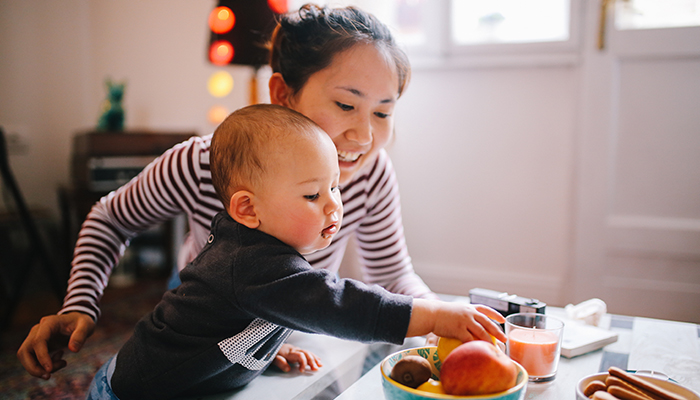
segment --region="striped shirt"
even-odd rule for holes
[[[209,163],[209,150],[212,134],[202,137],[196,136],[171,148],[150,164],[136,177],[119,189],[108,194],[93,206],[81,228],[75,248],[68,288],[60,314],[76,311],[88,314],[96,321],[100,314],[99,303],[113,268],[123,253],[130,239],[156,224],[182,213],[187,215],[190,229],[178,257],[179,270],[196,257],[206,242],[213,217],[223,209],[212,184]],[[338,272],[349,238],[355,233],[363,279],[367,284],[377,284],[392,292],[427,298],[436,297],[415,273],[407,250],[404,236],[397,179],[387,153],[382,149],[374,163],[367,165],[353,177],[352,181],[340,187],[344,210],[342,228],[327,248],[305,256],[314,268],[323,268],[334,272]]]

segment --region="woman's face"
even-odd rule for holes
[[[391,60],[371,44],[359,44],[334,56],[332,63],[326,68],[311,75],[301,90],[289,99],[287,106],[307,116],[324,129],[333,141],[337,149],[340,172],[340,185],[347,184],[358,171],[365,166],[374,162],[379,151],[387,145],[393,133],[394,125],[394,109],[398,96],[399,83],[395,65]]]

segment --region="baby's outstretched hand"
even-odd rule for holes
[[[290,372],[292,364],[298,364],[300,372],[304,372],[308,366],[311,371],[315,371],[322,367],[322,364],[319,358],[314,354],[307,350],[304,350],[289,344],[282,345],[273,362],[274,365],[284,372]]]
[[[498,324],[506,321],[495,309],[482,305],[472,305],[461,303],[422,299],[414,299],[412,313],[408,329],[407,336],[420,336],[431,332],[438,336],[455,338],[464,342],[477,339],[491,341],[491,336],[495,337],[498,341],[505,342],[506,338]]]
[[[501,342],[506,342],[506,337],[500,328],[496,323],[505,323],[505,319],[502,315],[492,308],[484,305],[467,305],[456,303],[448,303],[447,307],[441,308],[441,316],[437,321],[435,329],[445,333],[437,335],[457,338],[465,342],[471,340],[484,340],[490,342],[492,336]]]

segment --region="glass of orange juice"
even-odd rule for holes
[[[560,356],[564,322],[554,317],[537,313],[516,313],[506,317],[505,332],[508,339],[506,345],[506,353],[515,361],[522,365],[528,373],[530,382],[544,382],[554,380]]]

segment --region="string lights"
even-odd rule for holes
[[[250,84],[250,103],[257,103],[257,93],[255,89],[257,82],[257,70],[268,62],[268,51],[265,46],[275,24],[275,15],[288,12],[288,0],[220,0],[217,6],[209,13],[208,22],[210,37],[207,58],[210,63],[221,68],[231,65],[244,65],[253,67],[253,74]],[[212,74],[207,83],[207,87],[211,95],[217,98],[222,98],[228,96],[234,87],[233,77],[226,71],[222,68]],[[217,125],[229,114],[226,107],[219,104],[211,108],[208,113],[208,119],[212,124]]]

